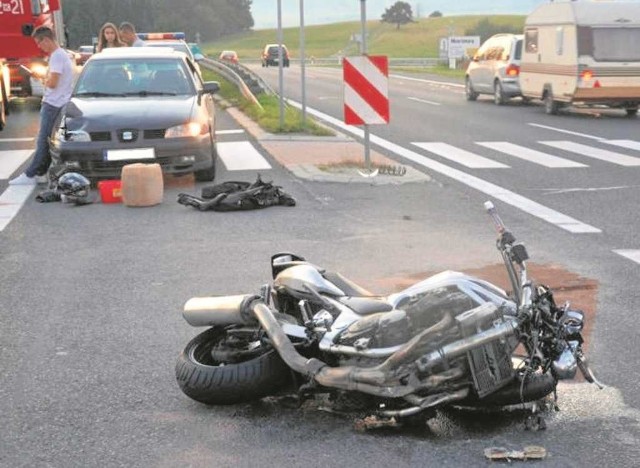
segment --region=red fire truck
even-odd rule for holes
[[[32,32],[39,27],[47,26],[53,29],[60,44],[65,47],[66,39],[65,29],[62,19],[62,8],[60,0],[0,0],[0,78],[1,93],[0,106],[0,129],[4,126],[6,115],[8,111],[8,103],[11,96],[22,96],[41,95],[43,90],[41,84],[32,78],[21,66],[21,64],[37,74],[44,74],[46,70],[45,54],[38,48],[31,36]]]

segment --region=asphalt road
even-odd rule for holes
[[[504,220],[527,245],[536,262],[559,264],[598,283],[598,312],[589,352],[599,377],[610,386],[602,391],[583,383],[560,386],[560,412],[548,417],[548,431],[530,432],[522,430],[523,413],[475,414],[453,411],[440,413],[427,430],[403,429],[362,434],[354,432],[351,417],[327,413],[311,403],[294,409],[275,399],[248,405],[209,408],[189,400],[179,392],[172,373],[176,355],[197,330],[188,326],[179,315],[183,304],[191,295],[253,293],[270,278],[269,257],[276,251],[296,251],[316,263],[340,271],[368,288],[390,293],[404,280],[449,268],[463,270],[499,263],[492,227],[481,207],[486,195],[434,172],[432,182],[394,186],[305,182],[295,178],[263,152],[273,169],[260,171],[298,199],[298,206],[232,213],[201,213],[174,203],[179,192],[197,193],[203,184],[167,187],[163,205],[139,209],[97,204],[77,208],[57,203],[39,204],[30,199],[0,235],[0,362],[1,466],[351,466],[484,466],[483,448],[492,446],[521,447],[540,444],[550,452],[544,466],[633,466],[637,463],[640,413],[633,345],[637,334],[635,285],[640,266],[612,252],[616,248],[634,248],[637,219],[626,196],[598,201],[610,192],[583,192],[575,202],[548,200],[533,190],[519,191],[603,230],[598,234],[574,234],[507,204],[498,204]],[[540,109],[512,105],[498,109],[487,103],[465,104],[458,89],[438,88],[420,95],[426,100],[445,99],[451,104],[434,110],[407,99],[413,110],[403,125],[402,108],[392,110],[396,124],[373,133],[408,149],[413,141],[458,141],[477,131],[486,142],[507,140],[488,123],[497,118],[502,125],[528,121],[521,113],[546,121]],[[6,132],[0,133],[0,152],[34,145],[1,139],[33,136],[38,114],[26,110],[13,115]],[[327,92],[331,79],[317,79],[310,93],[318,110],[334,113],[340,102]],[[491,170],[482,175],[513,190],[545,180],[544,175],[503,176]],[[600,120],[606,138],[634,138],[617,127],[638,124],[613,117]],[[228,171],[220,161],[217,180],[253,180],[257,171]],[[218,113],[218,130],[235,130],[238,126],[223,112]],[[244,133],[220,134],[220,141],[253,141]],[[606,224],[613,218],[627,216],[628,231]],[[581,128],[574,115],[559,122]],[[456,134],[452,122],[463,121]],[[6,180],[1,180],[0,192],[7,190]]]

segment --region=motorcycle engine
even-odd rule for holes
[[[395,310],[388,312],[384,312],[368,315],[349,326],[340,336],[338,343],[342,345],[359,347],[362,343],[366,343],[366,348],[384,348],[391,347],[403,344],[411,338],[410,327],[409,321],[406,312],[402,310]]]

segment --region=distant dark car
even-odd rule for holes
[[[94,46],[90,45],[83,45],[78,48],[78,52],[79,56],[77,60],[77,65],[82,65],[93,55],[94,51]]]
[[[262,67],[274,66],[278,66],[279,56],[279,48],[278,44],[267,44],[264,49],[262,55]],[[283,55],[282,63],[283,67],[289,67],[290,62],[289,53],[287,47],[282,43],[282,57]]]
[[[225,50],[220,53],[219,60],[221,60],[226,61],[234,63],[238,63],[239,60],[238,55],[236,51],[230,50]]]
[[[50,150],[54,165],[71,168],[92,179],[119,178],[123,165],[138,162],[159,163],[165,173],[178,174],[194,173],[197,181],[210,181],[214,179],[217,154],[215,135],[215,112],[212,94],[220,88],[217,82],[203,82],[193,62],[185,55],[172,50],[146,47],[106,49],[88,60],[76,83],[71,99],[51,140]]]

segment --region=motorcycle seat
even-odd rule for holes
[[[341,303],[349,308],[359,315],[368,315],[383,312],[390,312],[394,307],[383,299],[371,297],[342,297],[337,299]]]
[[[325,270],[321,272],[322,276],[344,292],[346,296],[355,297],[376,297],[376,295],[372,293],[348,279],[339,273]]]

